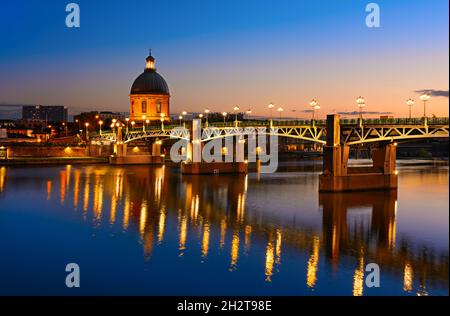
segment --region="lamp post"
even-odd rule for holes
[[[276,110],[279,112],[279,118],[281,122],[281,115],[283,111],[283,109],[284,108],[280,107]]]
[[[361,123],[362,121],[362,108],[365,107],[365,101],[363,97],[359,96],[356,100],[357,105],[359,108],[359,116]]]
[[[130,119],[129,118],[125,118],[126,122],[126,131],[128,134],[129,125],[129,121]]]
[[[85,123],[86,131],[86,141],[88,141],[88,131],[89,123],[87,122]]]
[[[274,125],[273,124],[272,119],[272,111],[274,107],[274,104],[271,102],[268,106],[268,107],[270,111],[270,126]]]
[[[80,121],[77,119],[76,118],[75,122],[78,123],[78,129],[80,130],[81,129],[80,125]]]
[[[239,106],[236,106],[232,109],[234,110],[235,118],[235,124],[237,127],[238,122],[237,118],[237,114],[240,109]]]
[[[406,102],[406,103],[409,108],[409,119],[413,118],[412,117],[411,113],[412,107],[414,104],[415,103],[413,99],[408,99]]]
[[[163,131],[164,129],[164,123],[165,117],[165,113],[161,113],[160,115],[161,127]]]
[[[131,121],[132,130],[134,128],[135,122],[136,121]]]
[[[184,117],[187,115],[187,112],[185,111],[182,112],[183,122],[183,127],[185,127],[186,126]]]
[[[227,112],[222,112],[223,119],[224,121],[224,125],[226,121]]]
[[[99,127],[100,135],[102,135],[102,126],[104,122],[101,120],[97,123],[99,123]]]
[[[177,118],[179,118],[179,122],[180,126],[182,126],[182,122],[183,116],[181,115]]]
[[[146,115],[142,115],[143,124],[142,127],[143,131],[145,131],[145,123]]]
[[[145,127],[144,132],[146,130],[148,125],[150,121],[148,119],[146,120],[145,121]]]
[[[206,114],[205,120],[206,120],[205,122],[207,128],[209,124],[208,119],[208,115],[210,112],[210,111],[208,108],[204,110],[205,116]]]
[[[250,120],[250,115],[252,114],[252,110],[250,109],[249,108],[246,112],[247,116],[247,120]]]
[[[423,101],[424,109],[424,113],[423,115],[425,122],[427,118],[426,113],[426,102],[430,99],[430,95],[426,93],[424,93],[420,96],[420,100]]]
[[[310,106],[312,107],[312,121],[314,121],[315,117],[315,110],[317,105],[318,107],[318,102],[314,99],[310,102]]]

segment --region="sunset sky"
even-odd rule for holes
[[[171,112],[200,111],[207,107],[213,111],[231,111],[236,104],[243,109],[251,108],[256,115],[268,115],[267,105],[271,102],[284,108],[284,116],[309,117],[309,101],[316,98],[321,105],[320,116],[333,112],[349,112],[357,110],[355,98],[361,95],[366,99],[366,110],[378,117],[380,112],[392,112],[396,116],[408,116],[408,109],[405,102],[410,97],[417,101],[412,113],[419,115],[423,112],[417,90],[437,90],[428,104],[428,113],[448,117],[449,61],[448,0],[377,0],[381,10],[381,28],[367,28],[365,22],[367,1],[355,0],[205,0],[179,1],[131,0],[127,1],[75,0],[81,8],[81,27],[69,29],[65,25],[67,1],[16,0],[0,3],[0,104],[66,104],[71,114],[92,110],[129,111],[128,94],[133,80],[143,71],[148,50],[152,48],[158,72],[168,81],[171,94]]]

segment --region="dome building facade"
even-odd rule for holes
[[[155,66],[155,60],[150,51],[149,55],[146,59],[146,66],[144,72],[137,77],[132,85],[130,92],[130,120],[141,123],[147,120],[152,121],[160,121],[161,117],[167,122],[170,118],[170,93],[167,83],[161,75],[157,73]]]

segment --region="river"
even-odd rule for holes
[[[291,162],[281,163],[278,173],[270,174],[183,176],[178,168],[168,167],[89,165],[74,165],[47,167],[0,167],[0,294],[5,295],[92,295],[424,295],[448,295],[449,233],[449,216],[448,163],[425,164],[411,161],[398,161],[399,191],[332,194],[318,194],[318,177],[321,168],[320,161]],[[66,288],[67,263],[77,263],[80,268],[80,288]],[[376,263],[380,269],[380,287],[366,287],[364,281],[368,274],[365,268],[368,263]]]

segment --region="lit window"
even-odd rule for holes
[[[157,103],[156,109],[157,113],[161,113],[161,103],[159,100]]]
[[[146,101],[142,101],[142,113],[146,113],[147,111],[147,102]]]

